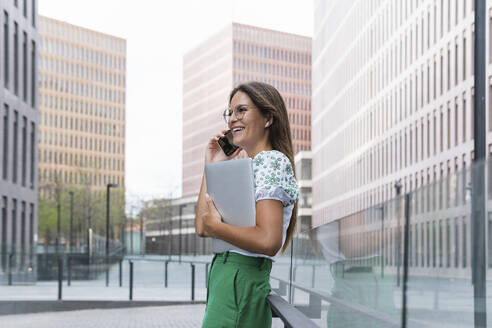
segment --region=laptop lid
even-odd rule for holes
[[[205,169],[207,188],[207,192],[212,198],[217,209],[221,215],[224,222],[236,226],[254,226],[256,223],[256,206],[254,195],[254,183],[252,161],[250,158],[241,159],[210,163],[205,165]],[[239,250],[242,249],[218,239],[213,239],[213,246],[214,252],[221,252],[234,249]]]

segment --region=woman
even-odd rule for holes
[[[295,175],[291,137],[287,113],[283,99],[277,90],[268,84],[257,82],[249,82],[238,86],[230,93],[229,108],[223,113],[229,129],[233,132],[233,143],[240,147],[228,158],[217,144],[218,137],[223,137],[226,130],[210,139],[206,149],[205,162],[209,163],[236,158],[243,149],[253,161],[256,209],[256,225],[251,227],[237,227],[223,223],[213,201],[207,194],[205,174],[203,178],[196,211],[196,233],[202,237],[214,237],[230,243],[244,250],[226,252],[215,254],[211,267],[207,287],[207,305],[202,327],[270,327],[272,318],[271,311],[266,299],[270,291],[269,276],[273,258],[281,248],[285,250],[293,235],[296,222],[298,191]]]

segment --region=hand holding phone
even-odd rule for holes
[[[223,137],[219,138],[217,142],[220,147],[223,151],[228,157],[232,155],[239,147],[233,144],[233,138],[232,131],[228,131],[225,135],[225,137]]]

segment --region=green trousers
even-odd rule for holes
[[[231,252],[225,252],[214,255],[207,283],[207,299],[206,312],[203,320],[202,327],[212,327],[216,328],[223,327],[250,327],[254,328],[271,327],[272,315],[267,299],[271,289],[269,280],[272,263],[270,259],[258,257],[251,257]]]

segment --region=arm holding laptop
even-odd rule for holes
[[[197,234],[203,237],[213,237],[223,240],[249,252],[264,254],[270,256],[274,256],[278,251],[282,244],[283,206],[281,201],[270,199],[259,200],[256,204],[256,225],[251,227],[238,227],[222,222],[221,217],[214,204],[211,198],[207,198],[206,179],[204,174],[197,204],[195,225]],[[241,149],[236,150],[234,154],[227,158],[217,144],[217,139],[224,135],[217,135],[209,141],[206,151],[205,162],[208,163],[227,160],[237,157]]]

